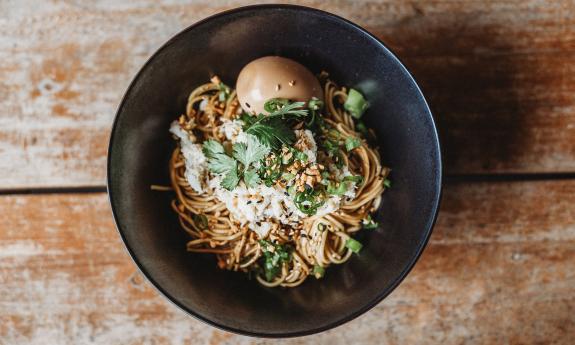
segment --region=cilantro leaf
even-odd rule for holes
[[[233,157],[239,161],[247,168],[249,165],[262,159],[270,152],[270,148],[260,142],[257,138],[252,135],[247,135],[247,144],[243,143],[237,143],[233,145]]]
[[[249,188],[253,188],[257,186],[261,181],[260,177],[256,171],[252,169],[249,169],[244,172],[244,181],[247,187]]]
[[[243,143],[237,143],[233,144],[232,148],[233,152],[232,151],[233,158],[234,158],[246,166],[247,166],[246,162],[247,158],[246,155],[247,147],[246,143],[241,142]]]
[[[305,102],[299,102],[287,103],[283,100],[275,99],[267,101],[267,109],[280,108],[266,116],[262,114],[258,115],[255,121],[246,117],[246,121],[252,122],[248,124],[245,120],[246,128],[244,128],[246,133],[254,135],[262,144],[274,149],[280,149],[282,144],[290,145],[295,139],[295,135],[286,122],[292,119],[304,117],[309,113],[308,109],[303,109]]]
[[[358,138],[350,136],[351,137],[347,137],[345,141],[345,145],[346,151],[348,151],[349,152],[358,147],[361,145],[361,140]]]
[[[234,189],[238,184],[240,180],[238,173],[237,166],[237,162],[232,169],[228,170],[224,178],[221,182],[221,186],[226,189],[230,191]]]
[[[215,140],[211,139],[206,141],[203,144],[202,150],[205,156],[209,158],[213,158],[214,156],[218,154],[222,154],[225,152],[223,147],[222,144]]]
[[[208,161],[208,166],[211,172],[218,174],[226,173],[231,170],[235,168],[237,172],[237,161],[223,153],[218,153],[211,157]]]
[[[225,174],[221,184],[222,187],[229,190],[233,190],[239,182],[240,177],[238,173],[238,164],[236,160],[226,154],[223,146],[215,140],[210,139],[203,143],[203,147],[202,149],[204,153],[208,158],[208,166],[211,172],[215,174]]]
[[[251,125],[246,131],[247,133],[255,136],[263,144],[273,149],[280,149],[282,144],[291,145],[295,139],[295,134],[286,124],[281,118],[274,118],[263,122],[257,122]]]

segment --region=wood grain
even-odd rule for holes
[[[307,0],[294,2],[331,11],[364,26],[381,38],[405,61],[423,87],[435,112],[443,139],[447,173],[575,172],[575,42],[575,10],[573,1],[419,1],[346,1],[330,2]],[[250,3],[242,0],[212,1],[83,1],[75,0],[42,2],[24,1],[0,1],[0,155],[0,188],[15,188],[69,186],[95,186],[104,184],[106,146],[112,119],[120,100],[132,77],[147,58],[167,39],[191,23],[222,10]]]
[[[575,180],[534,182],[454,183],[446,187],[440,216],[429,246],[413,271],[394,293],[370,312],[343,326],[316,336],[282,341],[287,344],[467,344],[569,344],[575,331],[575,267],[572,262],[575,257]],[[0,226],[0,344],[267,344],[273,342],[228,334],[189,318],[162,298],[139,273],[124,250],[113,224],[105,194],[0,196],[4,218]]]

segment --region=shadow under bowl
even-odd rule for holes
[[[441,188],[441,161],[438,137],[430,110],[417,84],[399,60],[379,41],[360,27],[335,15],[305,7],[282,5],[265,5],[241,8],[216,15],[191,26],[175,36],[156,52],[138,73],[124,96],[113,125],[108,158],[108,188],[110,201],[118,230],[131,256],[143,273],[160,292],[186,312],[210,324],[229,331],[256,336],[281,337],[305,335],[332,328],[356,317],[377,304],[396,287],[414,265],[428,240],[437,214]],[[357,235],[365,248],[343,265],[329,267],[323,280],[309,278],[303,285],[291,289],[263,287],[242,273],[224,271],[217,268],[215,259],[212,255],[192,254],[186,251],[187,234],[182,230],[170,205],[172,193],[150,191],[151,184],[169,184],[168,160],[176,143],[168,132],[169,124],[184,111],[189,92],[215,74],[232,86],[241,68],[253,59],[268,55],[281,55],[298,61],[315,72],[328,71],[332,79],[341,85],[359,88],[371,104],[363,119],[376,133],[383,164],[391,168],[392,188],[386,191],[376,217],[380,225],[379,229],[362,231]]]

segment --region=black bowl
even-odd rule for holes
[[[160,292],[186,312],[216,327],[247,335],[281,337],[305,335],[335,327],[360,315],[378,303],[396,287],[414,265],[429,238],[438,208],[441,186],[441,163],[438,137],[430,110],[417,84],[402,64],[380,41],[358,26],[333,14],[298,6],[269,5],[245,7],[222,13],[196,23],[174,37],[156,52],[138,73],[124,96],[115,119],[108,154],[108,192],[117,227],[130,254],[143,273]],[[371,105],[365,116],[365,123],[376,131],[384,164],[392,168],[392,186],[385,194],[377,216],[381,228],[359,232],[365,248],[345,264],[328,268],[324,280],[308,279],[303,285],[291,289],[262,287],[242,273],[218,270],[214,256],[186,253],[187,236],[180,227],[169,205],[173,195],[149,190],[151,184],[169,184],[168,160],[175,143],[168,132],[169,124],[183,112],[189,92],[215,73],[232,86],[240,69],[251,60],[265,55],[279,55],[295,59],[316,72],[326,70],[341,85],[357,87],[364,92]]]

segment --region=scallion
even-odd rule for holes
[[[313,271],[313,273],[316,279],[318,279],[322,278],[325,274],[325,270],[322,266],[316,265],[315,264]]]
[[[349,176],[345,176],[343,180],[344,181],[349,181],[354,183],[357,185],[361,185],[363,182],[363,176],[361,175],[351,175]]]
[[[367,138],[369,133],[367,128],[365,124],[361,121],[359,122],[358,122],[356,126],[356,130],[360,132],[363,136],[365,138]]]
[[[230,93],[230,88],[222,82],[220,82],[218,86],[219,87],[219,91],[218,98],[220,102],[225,102],[227,99]]]
[[[385,179],[383,182],[383,184],[386,188],[390,188],[391,186],[391,181],[389,179]]]
[[[307,162],[308,160],[308,156],[307,154],[303,152],[298,150],[294,150],[294,157],[302,162]]]
[[[287,182],[288,182],[294,179],[295,177],[295,175],[291,173],[285,172],[284,172],[281,177],[281,179]]]
[[[327,193],[331,195],[342,195],[346,193],[348,189],[347,183],[343,182],[342,182],[337,186],[333,185],[335,184],[330,183],[328,184],[327,189]]]
[[[282,108],[288,104],[289,100],[281,98],[273,98],[265,102],[264,106],[264,110],[268,112],[268,113],[272,113]]]
[[[316,97],[312,97],[312,98],[308,103],[308,108],[315,111],[321,109],[323,106],[323,102],[317,98]]]
[[[367,215],[367,217],[366,218],[362,220],[363,229],[375,229],[380,225],[372,219],[371,215]]]
[[[346,151],[348,151],[349,152],[358,147],[361,145],[361,141],[359,138],[353,137],[349,136],[351,137],[347,137],[345,141],[345,145]]]
[[[360,242],[352,238],[348,238],[345,244],[345,246],[353,252],[355,253],[359,253],[361,250],[363,246]]]
[[[363,114],[368,107],[368,103],[365,99],[361,93],[354,89],[350,89],[345,104],[344,102],[344,107],[354,118],[359,119]]]

